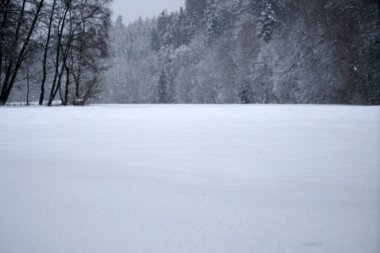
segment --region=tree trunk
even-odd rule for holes
[[[27,76],[27,91],[26,100],[26,104],[28,105],[30,104],[29,100],[30,90],[30,78],[29,67],[28,65]]]
[[[65,88],[64,101],[64,105],[68,105],[68,101],[69,85],[70,73],[70,69],[66,66],[68,65],[65,65],[66,75],[66,83]]]
[[[58,90],[59,90],[60,81],[59,76],[61,75],[59,69],[60,63],[60,59],[64,57],[65,56],[61,56],[60,52],[62,48],[62,39],[67,17],[68,12],[71,7],[71,0],[66,4],[64,14],[61,21],[62,21],[60,28],[59,26],[56,54],[55,70],[54,77],[50,93],[48,104],[48,106],[51,106],[54,99]]]
[[[55,10],[56,0],[54,0],[52,7],[49,23],[48,28],[47,38],[44,50],[43,63],[43,76],[41,84],[40,96],[39,101],[39,105],[42,105],[44,100],[45,89],[45,85],[47,76],[47,58],[49,46],[50,45],[51,31],[54,15]]]
[[[69,55],[69,51],[70,51],[72,42],[74,35],[72,32],[69,37],[69,39],[66,45],[66,47],[62,54],[63,60],[62,59],[63,62],[60,71],[58,64],[56,66],[58,67],[56,68],[58,72],[56,72],[57,74],[55,78],[56,80],[56,84],[53,90],[53,87],[52,86],[51,94],[50,98],[48,102],[48,106],[51,106],[54,99],[59,89],[60,90],[61,89],[61,85],[62,77],[64,72],[64,68],[67,64],[67,60]],[[61,96],[61,101],[63,100]]]

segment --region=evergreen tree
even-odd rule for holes
[[[160,39],[157,29],[153,29],[151,36],[151,45],[152,51],[153,49],[156,53],[157,52],[159,51],[161,46]]]
[[[265,1],[265,2],[261,4],[262,11],[261,12],[258,19],[258,26],[257,28],[259,37],[263,38],[265,42],[269,42],[271,40],[273,31],[274,31],[274,26],[277,20],[276,17],[273,4],[270,2]]]
[[[169,82],[168,77],[165,72],[166,71],[162,70],[159,77],[158,84],[158,91],[159,103],[168,103],[171,101],[169,91]]]

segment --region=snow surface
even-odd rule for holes
[[[195,252],[236,253],[269,252],[277,253],[296,252],[344,252],[379,253],[380,247],[380,107],[311,106],[168,105],[120,106],[109,106],[37,108],[0,108],[0,253],[82,253],[161,252],[170,253]]]

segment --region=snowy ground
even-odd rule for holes
[[[168,253],[196,252],[230,253],[257,252],[280,253],[311,252],[380,253],[380,107],[318,106],[181,106],[94,106],[82,108],[0,108],[0,253],[123,253],[158,252]]]

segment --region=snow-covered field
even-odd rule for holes
[[[138,253],[143,252],[172,253],[223,253],[263,252],[276,253],[314,252],[333,253],[380,253],[380,107],[318,106],[160,105],[131,106],[95,106],[80,108],[40,108],[34,107],[0,108],[0,253]]]

